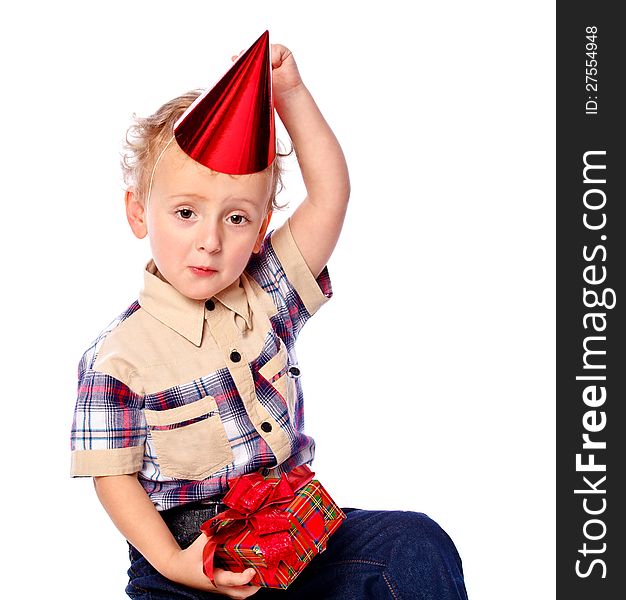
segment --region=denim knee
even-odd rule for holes
[[[450,537],[439,524],[426,514],[418,512],[406,511],[395,511],[400,514],[398,515],[397,534],[401,537],[406,537],[410,542],[415,543],[428,554],[435,554],[441,551],[445,552],[449,551],[458,556],[456,548]]]
[[[389,524],[388,534],[394,536],[395,540],[394,548],[388,566],[391,577],[398,582],[399,589],[407,590],[411,581],[418,582],[430,590],[434,597],[467,599],[463,576],[461,560],[453,541],[438,523],[423,513],[407,511],[393,511],[393,522]]]

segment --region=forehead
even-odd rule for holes
[[[155,169],[153,180],[152,193],[169,197],[179,195],[192,195],[218,199],[227,196],[238,196],[249,200],[262,206],[266,203],[270,192],[271,177],[268,171],[246,175],[231,175],[214,172],[187,156],[176,144],[172,143],[169,148],[165,151]]]

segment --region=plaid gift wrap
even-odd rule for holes
[[[334,533],[346,517],[319,482],[313,479],[314,473],[307,465],[300,465],[278,478],[264,478],[258,471],[233,479],[229,484],[229,491],[221,501],[230,508],[202,524],[201,529],[209,538],[204,548],[203,555],[204,572],[214,584],[214,563],[228,570],[240,572],[251,566],[257,572],[250,583],[265,587],[286,589],[314,557],[325,550],[328,538]]]

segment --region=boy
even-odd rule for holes
[[[207,144],[202,136],[211,125],[210,110],[191,93],[165,104],[154,116],[138,122],[125,167],[129,188],[125,197],[128,222],[137,238],[149,237],[152,256],[144,274],[144,287],[137,302],[110,325],[83,356],[72,438],[72,476],[93,476],[98,497],[129,545],[131,562],[127,592],[131,598],[207,598],[219,594],[241,599],[252,595],[303,598],[466,598],[459,557],[447,535],[432,521],[417,513],[344,509],[348,518],[329,541],[326,551],[314,559],[286,591],[247,585],[254,575],[252,568],[238,573],[215,569],[215,587],[202,572],[202,550],[207,538],[199,532],[200,524],[225,508],[220,502],[232,478],[256,470],[278,476],[314,459],[314,440],[303,433],[302,392],[293,344],[301,327],[332,294],[326,266],[340,233],[349,197],[349,176],[341,148],[300,77],[291,52],[283,46],[268,44],[267,32],[235,63],[238,75],[226,75],[229,84],[212,88],[234,115]],[[269,95],[262,92],[242,117],[239,98],[228,104],[234,79],[246,94],[255,86],[250,76],[264,51],[271,60],[274,104],[293,142],[308,195],[283,226],[266,236],[280,174],[279,159],[274,159],[273,121],[268,125],[249,118]],[[217,149],[229,129],[237,129],[237,137]],[[256,125],[242,136],[240,124],[252,120]]]

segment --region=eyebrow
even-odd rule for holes
[[[210,202],[211,199],[201,194],[191,193],[177,193],[169,196],[168,198],[173,200],[174,199],[192,198],[198,200]],[[251,205],[257,208],[258,204],[252,199],[246,197],[236,196],[229,196],[224,199],[224,201],[228,201],[243,202]]]

